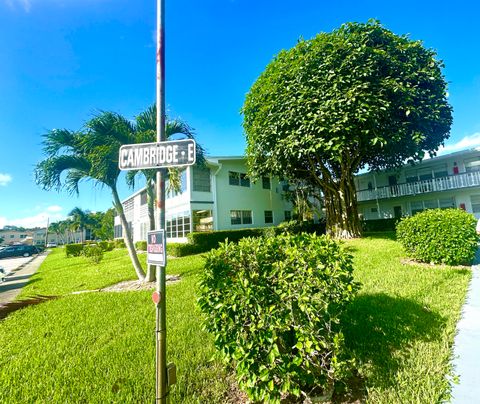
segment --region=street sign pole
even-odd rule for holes
[[[168,404],[169,389],[167,379],[166,342],[166,267],[157,265],[156,270],[156,291],[159,296],[159,300],[156,307],[156,403]],[[162,142],[166,140],[165,129],[165,4],[165,0],[157,0],[157,40],[156,63],[156,122],[157,142]],[[157,206],[159,214],[159,229],[165,229],[165,168],[157,170],[156,193]]]

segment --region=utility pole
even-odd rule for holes
[[[166,345],[166,263],[164,267],[157,265],[156,270],[156,288],[158,299],[156,306],[156,402],[164,404],[168,403],[169,384],[167,378]],[[157,38],[156,61],[156,126],[157,142],[163,142],[166,140],[165,129],[165,0],[157,0]],[[157,170],[156,183],[156,192],[157,206],[159,213],[159,229],[165,229],[165,168],[161,168]]]

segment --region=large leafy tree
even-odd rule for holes
[[[58,191],[64,189],[72,193],[79,193],[79,183],[86,180],[92,180],[96,185],[108,187],[112,193],[114,207],[119,215],[125,237],[125,242],[133,265],[138,278],[143,281],[145,275],[137,256],[121,202],[118,194],[117,183],[120,172],[118,165],[118,152],[121,145],[134,143],[134,129],[130,121],[118,114],[110,112],[100,112],[86,123],[82,130],[75,132],[64,129],[50,131],[44,136],[43,147],[46,158],[37,165],[35,171],[36,182],[44,189],[49,190],[54,189]]]
[[[149,230],[156,230],[154,211],[155,195],[156,169],[145,169],[143,170],[132,170],[127,173],[126,179],[129,186],[134,187],[136,177],[143,176],[146,184],[147,208],[149,220]],[[136,143],[143,143],[156,142],[156,105],[154,104],[136,117],[135,126],[135,135]],[[179,119],[172,120],[166,119],[165,131],[166,140],[172,140],[177,137],[191,139],[195,139],[194,133],[191,127],[185,122]],[[166,175],[169,180],[169,190],[177,191],[181,188],[179,170],[175,168],[170,168],[166,171]],[[204,157],[205,153],[203,148],[197,142],[196,149],[196,160],[197,164],[203,165],[205,161]],[[146,280],[151,281],[155,280],[155,266],[151,265],[147,269]],[[163,202],[159,206],[165,206]]]
[[[321,33],[311,40],[302,40],[292,49],[280,52],[256,81],[247,96],[242,110],[247,141],[248,164],[252,176],[257,177],[263,174],[274,174],[308,183],[322,191],[327,213],[327,232],[337,237],[355,237],[361,234],[354,183],[354,173],[366,166],[372,169],[392,168],[401,165],[406,159],[420,160],[426,152],[433,154],[449,135],[452,118],[452,110],[447,101],[446,82],[441,70],[443,66],[433,50],[425,48],[420,41],[414,41],[405,36],[399,36],[386,29],[376,20],[366,23],[348,23],[330,33]]]

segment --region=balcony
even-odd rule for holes
[[[375,189],[362,190],[357,192],[357,201],[360,202],[379,199],[391,198],[423,194],[432,192],[436,192],[480,186],[480,171],[463,173],[456,175],[408,183],[382,187]]]

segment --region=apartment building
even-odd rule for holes
[[[386,218],[397,218],[407,215],[412,215],[425,209],[438,208],[459,208],[471,213],[480,219],[480,148],[461,151],[424,160],[414,165],[407,164],[396,170],[377,172],[370,172],[356,176],[355,181],[359,213],[367,220]]]
[[[233,229],[274,226],[286,220],[290,220],[292,215],[292,205],[284,197],[285,184],[273,177],[264,177],[254,184],[247,176],[245,157],[224,156],[226,157],[208,157],[205,167],[189,166],[181,172],[181,188],[178,193],[168,192],[166,198],[166,234],[169,241],[176,242],[184,242],[188,233],[195,231],[228,230]],[[141,189],[122,202],[127,220],[132,231],[134,241],[145,240],[148,227],[147,199],[145,189]],[[119,217],[115,217],[115,238],[123,237]]]

